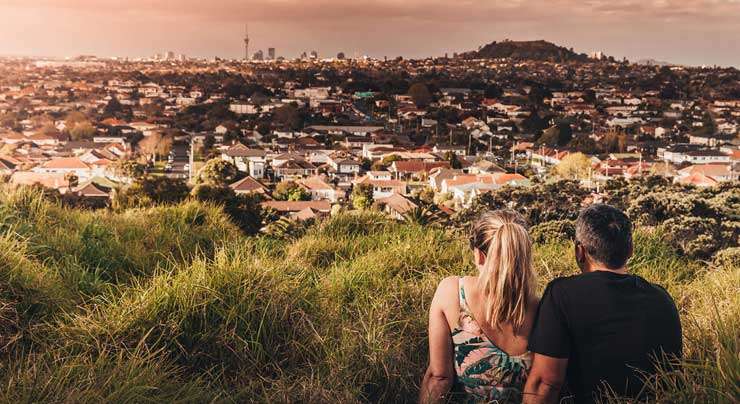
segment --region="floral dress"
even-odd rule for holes
[[[517,403],[522,402],[522,394],[527,375],[532,363],[532,356],[530,352],[517,356],[511,356],[496,346],[483,332],[478,323],[474,319],[466,301],[462,277],[459,282],[460,317],[458,326],[451,332],[454,346],[454,364],[457,375],[456,381],[472,402]]]

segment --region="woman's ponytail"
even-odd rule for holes
[[[485,260],[479,278],[485,301],[485,316],[488,323],[500,329],[506,322],[511,324],[515,332],[521,330],[524,325],[535,283],[535,278],[532,266],[532,244],[524,218],[518,213],[508,210],[502,210],[484,214],[474,225],[471,240],[472,246],[485,254]]]

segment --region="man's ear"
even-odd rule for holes
[[[586,263],[588,259],[586,251],[582,244],[576,242],[575,247],[575,256],[577,263],[581,266]]]

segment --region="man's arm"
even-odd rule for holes
[[[455,375],[453,364],[453,346],[450,331],[450,327],[442,307],[443,303],[443,296],[448,293],[450,288],[456,288],[457,282],[456,278],[448,278],[441,283],[436,292],[430,308],[429,317],[429,365],[421,385],[419,401],[422,404],[443,402],[446,395],[452,387]]]
[[[528,404],[553,404],[558,402],[559,394],[565,380],[568,361],[568,359],[555,358],[535,353],[532,368],[528,376],[524,390],[523,403]]]

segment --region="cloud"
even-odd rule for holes
[[[367,53],[374,56],[401,55],[416,57],[471,49],[493,40],[510,39],[546,39],[585,52],[596,49],[615,55],[633,58],[652,57],[694,63],[719,63],[740,65],[740,23],[740,0],[197,0],[0,0],[0,16],[5,17],[0,27],[0,52],[19,52],[31,49],[38,53],[68,54],[78,52],[139,55],[161,51],[165,47],[200,56],[238,56],[242,52],[239,38],[243,31],[243,24],[249,22],[254,49],[276,46],[288,56],[309,49],[316,49],[325,54],[342,51]]]
[[[231,21],[280,22],[287,21],[304,24],[350,21],[374,21],[381,24],[385,20],[412,20],[449,22],[480,21],[545,21],[549,18],[577,18],[584,17],[602,19],[627,17],[644,19],[682,16],[696,19],[719,18],[740,18],[740,1],[736,0],[506,0],[382,0],[367,1],[347,0],[165,0],[159,1],[145,0],[5,0],[4,5],[19,8],[35,8],[69,10],[83,13],[136,15],[140,16],[196,19],[227,22]]]

